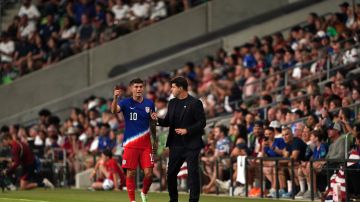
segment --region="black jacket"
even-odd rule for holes
[[[188,132],[186,135],[184,135],[185,148],[190,149],[200,149],[204,147],[204,144],[202,140],[202,136],[204,133],[204,129],[206,125],[206,121],[204,109],[201,101],[189,95],[189,97],[185,103],[187,107],[183,109],[181,115],[180,114],[181,120],[181,128],[186,128]],[[179,135],[175,133],[174,115],[176,103],[179,100],[175,98],[169,101],[167,114],[164,119],[159,118],[157,123],[161,126],[165,127],[169,127],[169,134],[167,140],[166,147],[171,147],[174,135]]]

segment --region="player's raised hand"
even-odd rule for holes
[[[120,87],[121,86],[116,85],[114,89],[114,98],[117,98],[122,95],[122,91]]]

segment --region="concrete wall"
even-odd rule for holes
[[[84,88],[88,86],[88,54],[79,54],[69,60],[65,60],[59,63],[35,73],[24,76],[17,81],[9,85],[0,86],[0,104],[1,108],[0,113],[1,118],[7,117],[14,114],[28,110],[38,105],[49,101],[55,98],[61,97],[67,94]]]
[[[101,96],[110,98],[112,95],[112,90],[115,85],[121,82],[128,83],[132,78],[137,77],[145,78],[158,72],[164,70],[173,70],[178,68],[188,61],[195,61],[206,56],[207,55],[212,54],[217,50],[222,47],[222,40],[216,40],[197,47],[195,47],[180,52],[176,54],[138,68],[116,77],[108,80],[72,93],[68,93],[59,98],[32,108],[10,116],[0,119],[0,126],[3,124],[19,123],[26,124],[36,121],[38,111],[43,108],[47,108],[64,120],[64,118],[68,117],[72,106],[80,106],[84,100],[91,95]]]
[[[242,1],[236,0],[216,0],[211,2],[210,3],[210,14],[209,18],[210,22],[210,27],[211,31],[216,31],[220,29],[241,21],[245,20],[258,15],[289,4],[289,0],[240,0]]]
[[[79,93],[82,89],[96,85],[98,86],[109,79],[108,74],[115,66],[124,65],[132,61],[136,61],[147,56],[185,42],[195,39],[208,33],[212,30],[217,30],[244,19],[248,19],[262,13],[270,11],[270,8],[277,8],[285,5],[288,0],[272,0],[270,5],[268,0],[244,0],[240,1],[234,0],[215,0],[205,4],[133,33],[79,55],[70,58],[44,70],[38,71],[18,80],[11,84],[4,86],[0,86],[0,105],[2,108],[0,112],[0,120],[12,120],[9,116],[18,117],[16,120],[23,122],[30,119],[41,106],[52,106],[51,109],[58,110],[63,109],[67,106],[73,105],[75,101],[69,99],[63,104],[56,101],[66,97],[71,97]],[[148,76],[151,72],[159,71],[157,69],[149,69],[140,73]],[[99,95],[97,90],[92,93]],[[165,65],[162,69],[168,69]],[[58,103],[54,106],[50,103]]]

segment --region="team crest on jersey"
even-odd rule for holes
[[[150,107],[145,107],[146,114],[147,113],[151,112],[150,111]]]

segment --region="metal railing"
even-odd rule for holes
[[[289,169],[290,174],[291,188],[292,192],[291,197],[294,201],[295,197],[295,173],[296,171],[295,160],[290,158],[274,157],[255,157],[247,156],[245,162],[245,185],[244,183],[245,191],[245,196],[248,197],[249,195],[248,191],[249,189],[249,169],[251,167],[256,169],[260,169],[259,175],[260,187],[260,196],[258,197],[264,198],[265,191],[264,188],[264,182],[265,180],[263,170],[264,166],[264,162],[276,162],[273,166],[275,173],[275,179],[276,193],[276,197],[277,199],[281,197],[279,194],[280,186],[279,171],[281,168],[285,168]],[[348,171],[356,171],[360,172],[360,167],[355,169],[351,168],[348,168],[347,163],[353,162],[354,163],[360,163],[360,160],[350,159],[322,159],[318,160],[310,160],[310,179],[312,183],[314,179],[314,170],[313,163],[316,162],[337,163],[342,166],[345,176],[345,185],[348,189]],[[233,166],[231,165],[229,166],[230,172],[230,181],[229,196],[234,196],[234,182],[232,177],[233,173]],[[230,156],[216,159],[215,164],[216,179],[219,179],[219,163],[223,160],[231,160]],[[334,171],[338,171],[340,167],[338,168],[330,168],[322,167],[327,173],[327,179],[330,179],[330,177]],[[311,199],[313,202],[315,198],[314,191],[314,184],[309,182],[310,186],[308,189],[311,193]],[[162,184],[163,179],[164,175],[160,175],[160,191],[164,191]],[[346,194],[346,201],[349,201],[350,196],[348,191]],[[220,194],[218,187],[216,189],[216,195]],[[249,163],[249,161],[253,162],[249,168]],[[326,181],[327,185],[329,186],[330,182]],[[203,185],[202,180],[201,182],[201,188]],[[162,162],[165,160],[161,159],[159,160]],[[272,167],[271,165],[266,167]],[[199,162],[200,164],[203,162]]]
[[[248,160],[258,161],[259,163],[259,168],[261,169],[260,174],[260,185],[261,193],[260,197],[263,198],[264,196],[264,187],[263,185],[264,181],[263,164],[264,161],[274,161],[275,163],[275,174],[276,182],[275,180],[276,186],[276,198],[280,198],[279,193],[279,183],[279,162],[285,162],[290,163],[290,174],[292,190],[295,190],[295,181],[294,160],[290,158],[274,157],[252,157],[248,156],[250,157],[246,157],[245,174],[246,183],[245,184],[245,196],[248,197],[248,168]],[[291,194],[292,199],[295,199],[295,194],[293,191]]]
[[[263,170],[264,166],[264,162],[272,161],[276,163],[273,166],[275,173],[276,195],[276,199],[280,198],[279,192],[280,188],[279,170],[282,168],[286,168],[290,170],[291,191],[292,189],[291,199],[295,200],[295,175],[296,169],[295,163],[296,161],[290,158],[274,157],[253,157],[250,156],[246,157],[245,172],[245,196],[248,197],[249,195],[248,191],[249,189],[249,161],[253,162],[251,166],[256,169],[261,169],[259,173],[260,189],[260,196],[258,197],[264,198],[265,191],[264,188],[264,182],[265,180]],[[313,163],[316,162],[337,163],[342,166],[344,172],[345,178],[345,185],[348,189],[348,171],[355,171],[360,172],[360,167],[355,169],[353,168],[348,168],[347,163],[353,162],[359,164],[360,162],[359,160],[351,159],[322,159],[318,160],[310,160],[310,179],[313,183],[314,177],[314,172]],[[230,165],[230,181],[229,196],[234,196],[234,183],[232,176],[233,172],[233,167],[234,166]],[[223,160],[231,160],[230,156],[216,159],[215,164],[216,180],[219,176],[219,163]],[[330,177],[334,171],[338,171],[340,167],[338,168],[328,168],[324,167],[323,169],[327,172],[327,179],[330,179]],[[311,193],[311,199],[313,202],[315,198],[314,191],[314,184],[310,183],[310,187],[308,189]],[[164,191],[161,183],[163,179],[164,175],[160,175],[160,191]],[[346,201],[349,201],[350,197],[350,193],[346,191]],[[218,187],[216,189],[216,194],[219,195],[220,193]],[[200,181],[201,187],[204,185],[200,179]],[[327,181],[327,185],[329,186],[331,182]],[[165,160],[161,159],[159,160],[162,162]],[[281,167],[280,164],[284,164]]]

